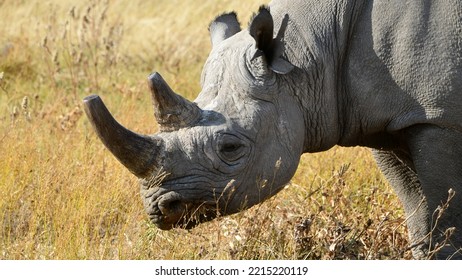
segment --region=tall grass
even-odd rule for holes
[[[153,133],[158,129],[152,115],[145,79],[150,72],[160,70],[175,90],[192,100],[198,92],[200,72],[210,47],[207,26],[216,15],[225,11],[236,10],[243,25],[264,1],[140,1],[50,1],[45,4],[39,0],[23,1],[0,0],[0,148],[0,259],[304,259],[392,259],[410,257],[402,211],[396,198],[376,168],[367,150],[335,148],[328,152],[304,156],[296,175],[286,189],[270,200],[247,211],[228,217],[223,217],[188,231],[179,229],[163,232],[150,224],[143,210],[136,179],[115,160],[96,137],[82,112],[81,101],[84,96],[97,91],[102,96],[118,120],[131,129],[144,133]]]

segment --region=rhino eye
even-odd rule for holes
[[[219,141],[218,148],[218,154],[222,160],[226,161],[227,162],[232,162],[237,160],[244,156],[245,152],[245,146],[242,142],[241,140],[236,137],[225,137],[229,139],[222,139],[222,141]]]
[[[229,144],[225,144],[221,147],[220,152],[225,154],[228,153],[228,154],[231,153],[236,152],[242,146],[239,144],[231,143]]]
[[[220,153],[223,159],[227,161],[235,161],[239,159],[243,156],[242,149],[243,151],[243,145],[236,143],[229,143],[221,145],[220,149]]]

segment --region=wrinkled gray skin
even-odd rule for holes
[[[460,1],[319,1],[272,1],[268,9],[262,8],[250,22],[249,28],[241,31],[234,13],[222,15],[212,22],[210,29],[213,48],[204,67],[201,81],[202,89],[194,104],[175,94],[157,72],[150,77],[155,113],[161,132],[152,136],[139,135],[125,129],[112,119],[98,96],[85,98],[86,111],[98,134],[112,153],[140,179],[142,196],[149,218],[163,230],[178,226],[189,228],[220,215],[232,214],[259,203],[278,192],[293,176],[302,153],[324,151],[336,145],[347,146],[361,145],[372,148],[379,166],[396,191],[405,209],[414,258],[427,258],[448,227],[456,228],[449,245],[439,251],[437,258],[461,258],[462,230],[462,6]],[[456,192],[449,206],[430,235],[435,223],[433,211],[447,199],[450,187]]]

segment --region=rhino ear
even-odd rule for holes
[[[252,19],[249,26],[249,34],[255,39],[257,50],[264,53],[270,69],[279,74],[286,74],[293,70],[294,66],[292,64],[282,57],[284,50],[284,45],[283,40],[288,21],[288,14],[284,17],[279,31],[275,39],[273,38],[274,24],[272,16],[268,8],[262,6],[257,14]]]
[[[235,12],[224,14],[217,17],[209,26],[209,30],[212,43],[212,46],[216,46],[219,43],[241,31],[240,25],[237,19],[237,16]]]
[[[266,56],[271,55],[271,49],[273,42],[273,32],[274,26],[273,19],[269,11],[266,7],[262,6],[259,11],[252,19],[249,26],[249,32],[251,36],[256,40],[256,48],[264,52]]]

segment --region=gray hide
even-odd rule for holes
[[[202,90],[194,103],[173,92],[157,72],[149,78],[156,118],[160,125],[160,132],[152,136],[140,135],[125,129],[112,118],[99,97],[92,96],[85,99],[86,112],[100,137],[111,152],[133,173],[140,178],[142,196],[148,216],[159,228],[168,229],[178,226],[189,228],[218,216],[235,213],[259,203],[278,192],[293,176],[302,153],[324,151],[336,145],[370,147],[381,169],[397,193],[405,209],[414,258],[426,258],[439,246],[447,233],[453,232],[450,242],[438,252],[437,258],[461,258],[462,229],[462,3],[458,0],[430,1],[332,1],[282,0],[272,2],[267,9],[262,7],[246,29],[242,31],[234,13],[219,16],[210,26],[212,50],[205,64],[201,80]],[[450,188],[453,197],[443,216],[436,219],[434,212],[447,199]]]

